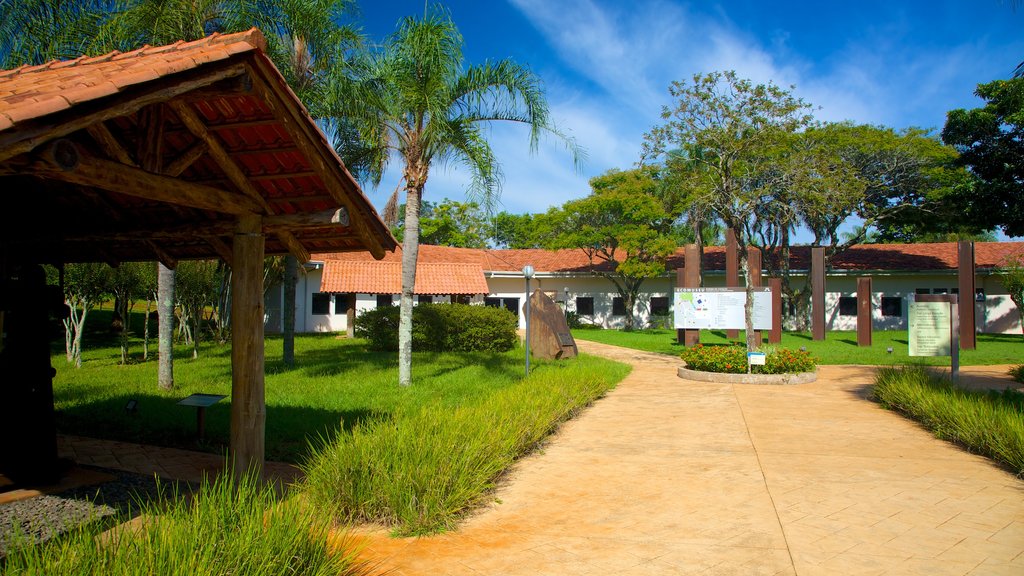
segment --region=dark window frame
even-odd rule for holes
[[[576,313],[581,316],[594,316],[594,298],[589,296],[577,296],[575,300]]]
[[[333,300],[333,294],[328,292],[316,292],[311,294],[311,302],[310,311],[311,315],[322,316],[331,315],[331,304]]]
[[[857,316],[858,300],[856,296],[840,296],[837,303],[838,315],[848,317]]]
[[[394,295],[390,294],[378,294],[376,297],[376,307],[379,308],[390,306],[394,306]],[[387,299],[385,304],[385,298]]]
[[[612,316],[626,316],[627,311],[626,310],[624,299],[620,295],[612,298]]]
[[[668,316],[670,311],[669,298],[666,296],[656,296],[650,298],[649,302],[650,312],[651,315],[660,316]]]
[[[880,307],[881,315],[884,317],[903,317],[903,298],[898,296],[882,296]],[[895,314],[893,312],[895,308]]]

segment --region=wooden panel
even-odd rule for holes
[[[975,258],[974,243],[969,241],[959,241],[958,246],[958,285],[959,293],[960,349],[976,350],[975,290]]]
[[[824,247],[812,247],[811,271],[812,281],[812,340],[817,341],[825,340],[825,256]]]
[[[861,277],[857,279],[857,332],[858,346],[872,346],[872,279],[869,277]]]

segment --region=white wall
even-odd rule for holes
[[[931,274],[873,275],[873,325],[875,329],[906,329],[908,305],[917,289],[956,289],[956,275],[952,271],[947,274]],[[540,273],[531,282],[531,289],[545,290],[556,302],[564,303],[569,311],[576,311],[576,297],[593,297],[595,314],[580,318],[585,322],[612,328],[623,327],[625,317],[612,315],[612,300],[618,295],[613,284],[603,277]],[[978,275],[975,286],[986,291],[985,301],[975,304],[978,332],[1007,333],[1021,333],[1020,321],[1015,307],[995,275]],[[312,294],[319,291],[322,269],[314,269],[300,276],[297,290],[296,330],[300,332],[341,332],[347,329],[347,319],[344,308],[332,299],[328,315],[312,315]],[[826,279],[826,317],[828,330],[856,330],[856,316],[840,316],[839,311],[839,297],[856,295],[856,275],[833,275]],[[491,292],[488,298],[517,298],[520,328],[526,326],[522,308],[526,294],[525,279],[521,276],[485,273]],[[635,327],[648,327],[650,297],[671,297],[675,279],[674,275],[647,280],[643,285],[635,307]],[[281,290],[277,288],[267,294],[267,330],[279,330]],[[881,297],[897,297],[901,299],[901,315],[889,317],[882,315]],[[357,314],[376,307],[376,295],[358,294],[356,306]],[[724,274],[708,274],[704,283],[710,287],[724,286]],[[483,304],[484,297],[476,296],[472,303]],[[448,296],[438,296],[433,301],[448,301]],[[803,277],[794,277],[792,282],[802,284]]]

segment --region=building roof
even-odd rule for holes
[[[544,250],[540,249],[508,250],[476,249],[420,245],[419,263],[478,263],[486,273],[505,272],[518,272],[529,263],[537,272],[560,273],[573,273],[611,270],[609,263],[597,261],[592,265],[584,250]],[[955,270],[957,266],[957,244],[953,242],[920,244],[869,244],[853,246],[833,260],[833,271],[891,271],[895,272]],[[1014,256],[1024,258],[1024,242],[977,242],[975,246],[976,267],[982,270],[1004,265]],[[705,269],[712,272],[725,270],[725,246],[710,246],[705,249]],[[791,265],[793,270],[809,269],[810,247],[796,246],[791,251]],[[345,254],[316,254],[315,259],[327,261],[337,260],[350,261],[370,260],[370,255],[353,251]],[[681,247],[667,262],[667,270],[676,270],[684,265],[684,252]],[[385,256],[384,261],[401,262],[401,247],[394,252]]]
[[[390,260],[381,262],[367,261],[325,260],[320,289],[322,292],[376,294],[401,294],[401,262]],[[471,263],[427,263],[420,261],[417,265],[417,270],[414,293],[425,295],[473,295],[490,293],[481,265]]]
[[[231,240],[239,215],[261,215],[267,253],[292,253],[301,257],[311,252],[364,250],[379,258],[397,244],[315,123],[265,53],[266,41],[258,29],[242,33],[210,36],[201,40],[0,71],[0,186],[5,192],[5,209],[0,212],[0,246],[8,253],[42,262],[168,260],[218,257],[230,259]]]

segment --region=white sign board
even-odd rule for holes
[[[951,305],[947,302],[910,302],[908,308],[908,329],[909,356],[951,356]]]
[[[747,352],[748,364],[753,365],[762,365],[762,366],[766,364],[766,354],[762,352]]]
[[[675,288],[673,310],[676,329],[745,329],[745,318],[744,311],[746,292],[744,288]],[[771,330],[772,324],[771,291],[769,287],[760,287],[753,290],[753,329],[758,330]]]

